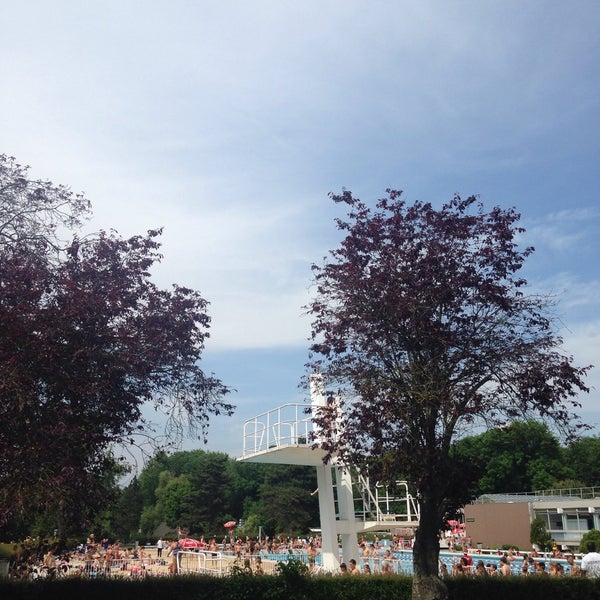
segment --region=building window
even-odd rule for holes
[[[581,526],[580,524],[580,520],[577,514],[567,514],[566,517],[566,529],[569,531],[579,531]]]
[[[563,530],[563,524],[562,515],[558,514],[551,514],[549,515],[550,523],[550,530]]]

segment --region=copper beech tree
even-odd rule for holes
[[[344,413],[343,425],[330,438],[327,450],[385,480],[406,477],[416,487],[420,505],[420,521],[414,545],[413,599],[447,598],[446,587],[438,576],[439,537],[454,476],[450,452],[451,445],[464,428],[479,423],[492,427],[533,416],[551,421],[573,433],[576,426],[577,393],[587,391],[584,381],[587,368],[576,368],[560,349],[562,341],[554,329],[551,298],[528,293],[525,279],[518,274],[533,248],[518,249],[516,238],[523,230],[517,226],[520,215],[513,209],[492,208],[488,213],[474,196],[462,200],[458,195],[438,210],[428,203],[406,204],[399,191],[389,190],[373,209],[347,191],[331,197],[334,202],[347,205],[347,220],[337,219],[337,227],[345,236],[338,247],[313,268],[316,293],[307,310],[313,319],[310,370],[322,373],[333,411],[340,397]],[[322,426],[341,422],[322,412]]]
[[[147,402],[164,411],[176,433],[186,426],[194,434],[205,434],[209,414],[232,413],[233,407],[223,400],[230,390],[217,378],[203,371],[199,365],[210,323],[206,302],[198,292],[175,285],[169,290],[158,289],[151,280],[150,269],[159,259],[159,230],[124,240],[112,231],[78,239],[72,232],[90,210],[86,199],[50,182],[28,180],[28,170],[6,156],[0,156],[0,526],[21,511],[53,509],[65,519],[74,518],[73,508],[97,499],[102,478],[115,466],[111,448],[145,429],[142,407]],[[71,231],[71,240],[62,243],[60,231]]]

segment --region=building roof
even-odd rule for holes
[[[568,495],[548,495],[526,494],[510,494],[486,494],[479,496],[475,502],[476,504],[497,503],[508,503],[551,502],[563,502],[576,499]]]

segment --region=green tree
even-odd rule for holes
[[[313,319],[310,372],[322,372],[331,410],[322,410],[318,424],[330,431],[335,420],[335,398],[341,397],[344,414],[343,426],[334,432],[324,447],[347,463],[378,470],[379,480],[391,480],[404,472],[418,489],[420,501],[420,522],[413,551],[413,599],[419,600],[447,598],[447,589],[438,576],[439,539],[454,470],[450,447],[462,429],[480,421],[490,429],[519,418],[526,419],[538,415],[571,430],[576,424],[577,392],[588,391],[583,380],[587,369],[573,366],[572,359],[560,351],[562,340],[556,335],[549,298],[526,293],[526,281],[518,274],[533,248],[517,249],[516,238],[522,231],[516,210],[495,208],[486,213],[475,197],[464,200],[457,196],[437,210],[427,203],[405,204],[399,191],[389,190],[387,197],[379,200],[373,210],[347,191],[331,199],[348,207],[347,220],[337,219],[337,225],[345,237],[320,265],[313,265],[316,295],[307,310]]]
[[[138,539],[138,535],[143,505],[140,485],[138,477],[134,477],[129,484],[122,488],[116,500],[113,504],[110,511],[110,524],[108,529],[110,534],[121,541],[127,542]]]
[[[172,527],[182,526],[191,531],[195,529],[195,524],[192,524],[194,508],[196,501],[196,492],[188,476],[184,475],[175,476],[168,471],[164,471],[161,475],[157,492],[157,498],[163,509],[164,518],[167,524]]]
[[[232,514],[240,518],[242,511],[234,513],[231,506],[231,481],[230,458],[223,453],[194,450],[167,455],[163,452],[159,453],[149,462],[140,475],[140,484],[143,500],[143,508],[141,520],[142,531],[151,533],[162,521],[173,527],[180,525],[192,532],[209,536],[225,534],[223,524],[230,519]]]
[[[316,472],[314,468],[301,466],[281,465],[273,464],[265,472],[265,478],[260,488],[259,497],[262,513],[265,519],[263,523],[271,534],[299,535],[306,532],[311,527],[319,524],[318,501],[317,497],[310,494],[316,489]]]
[[[258,538],[259,534],[259,528],[265,528],[265,517],[259,512],[251,512],[248,516],[244,518],[242,527],[239,527],[235,533],[243,538],[245,537]]]
[[[583,488],[588,487],[586,483],[582,481],[574,479],[560,479],[553,484],[553,489],[559,489],[563,490],[575,488]]]
[[[139,478],[140,491],[144,508],[155,504],[156,500],[156,490],[159,484],[160,474],[164,471],[169,470],[169,458],[165,451],[159,451],[149,460],[140,473]]]
[[[546,528],[544,520],[540,516],[536,516],[532,521],[530,527],[530,539],[531,543],[537,545],[541,551],[551,547],[551,537]]]
[[[157,528],[160,525],[165,522],[164,517],[164,512],[161,505],[155,504],[144,506],[141,513],[140,518],[139,527],[144,535],[151,536]]]
[[[139,492],[143,505],[140,520],[140,528],[147,536],[163,522],[172,527],[182,526],[194,534],[221,538],[226,535],[225,521],[244,519],[245,527],[235,533],[256,536],[259,525],[267,535],[281,534],[292,535],[303,534],[319,523],[318,498],[311,494],[317,487],[315,469],[310,467],[264,464],[242,463],[230,459],[226,454],[193,450],[170,455],[160,452],[146,465],[139,477]]]
[[[489,430],[479,435],[467,437],[456,442],[453,449],[455,460],[471,469],[476,468],[479,474],[478,484],[473,488],[474,495],[485,493],[529,492],[536,490],[552,488],[561,479],[566,479],[574,475],[571,467],[565,459],[558,438],[553,434],[545,423],[533,420],[515,421],[508,426]]]
[[[260,487],[265,477],[265,472],[269,469],[270,465],[262,463],[253,463],[233,461],[229,461],[227,467],[230,483],[230,512],[236,519],[243,516],[248,519],[250,509],[254,513],[256,508],[256,500],[258,499]]]
[[[583,437],[570,443],[567,447],[565,452],[566,462],[570,465],[576,479],[584,483],[585,486],[600,486],[600,437],[596,436],[592,437]]]
[[[226,521],[225,516],[230,510],[230,488],[231,484],[227,465],[229,458],[227,454],[215,452],[205,452],[200,450],[176,453],[170,457],[170,466],[175,474],[186,474],[192,484],[195,492],[195,508],[191,514],[190,526],[195,531],[201,532],[207,535],[217,535],[225,532],[223,525]]]
[[[580,543],[579,550],[580,553],[588,553],[587,545],[590,541],[595,543],[597,549],[600,548],[600,531],[596,529],[592,529],[584,534]]]

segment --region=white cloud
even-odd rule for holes
[[[527,219],[532,224],[527,229],[526,240],[543,252],[546,247],[555,252],[575,247],[586,240],[593,240],[597,234],[598,224],[600,220],[600,210],[594,206],[575,206],[571,208],[548,213]]]
[[[581,322],[570,328],[564,335],[564,346],[568,354],[574,357],[574,365],[581,367],[590,366],[594,367],[589,371],[585,381],[590,390],[590,394],[579,394],[578,399],[582,405],[580,413],[586,423],[600,427],[600,421],[591,423],[586,419],[586,415],[591,415],[594,419],[598,419],[600,394],[600,319],[595,319],[585,322]]]
[[[445,1],[398,2],[326,1],[189,2],[27,1],[3,5],[0,75],[5,92],[0,98],[0,150],[32,165],[32,174],[84,190],[95,205],[91,229],[114,227],[126,236],[164,225],[164,261],[155,274],[162,286],[175,282],[199,289],[212,304],[214,346],[224,349],[300,346],[306,338],[307,322],[301,313],[310,280],[309,266],[339,242],[326,194],[347,187],[367,201],[380,197],[387,186],[406,190],[408,200],[445,201],[455,192],[480,193],[484,203],[514,204],[528,226],[525,239],[538,249],[526,267],[536,289],[561,292],[561,317],[570,328],[594,321],[598,294],[598,119],[600,94],[594,73],[600,60],[597,30],[600,5],[592,0],[573,3]],[[600,364],[600,353],[592,338],[586,341],[588,361]]]

